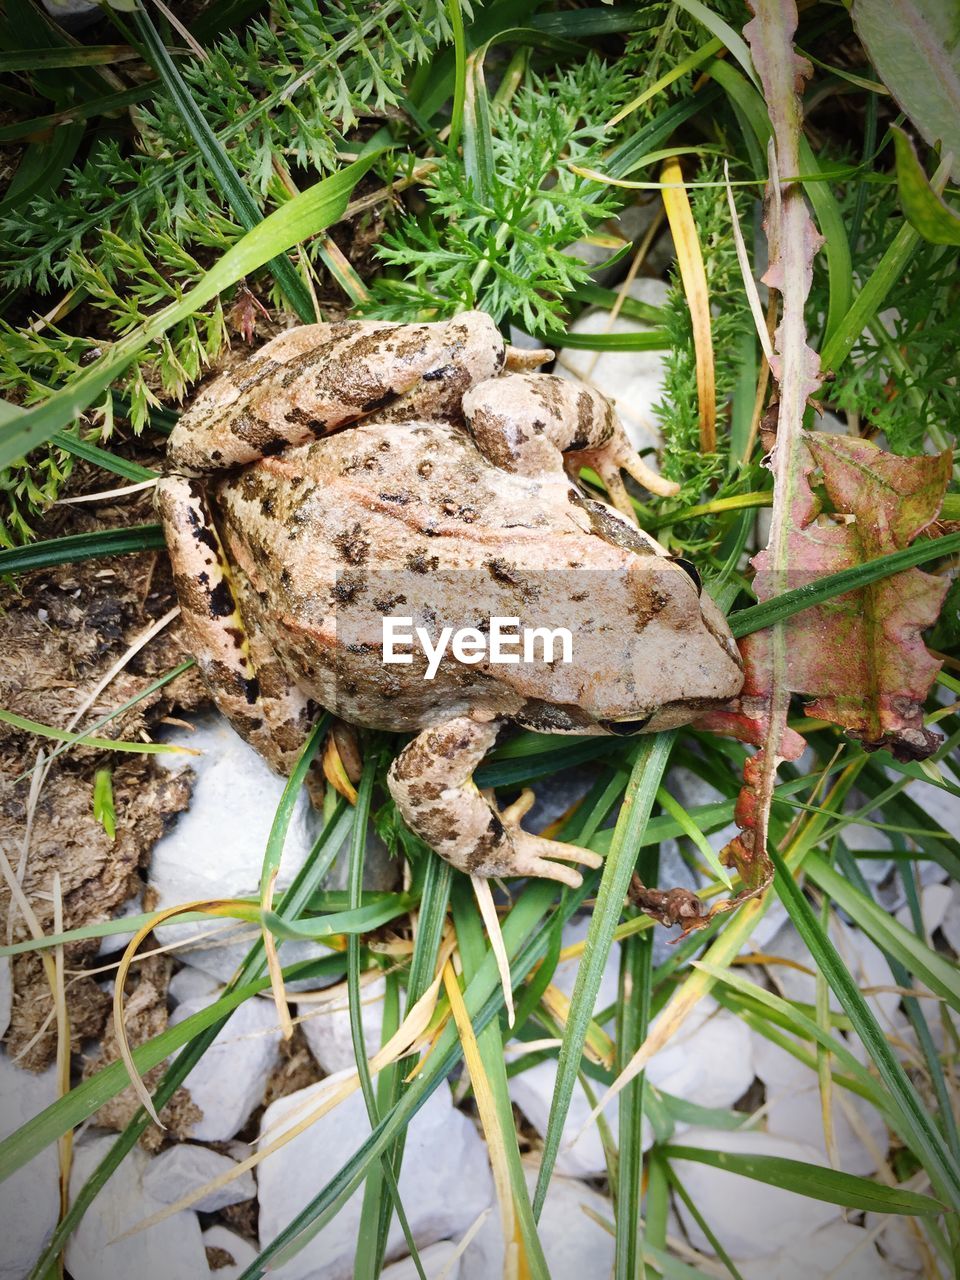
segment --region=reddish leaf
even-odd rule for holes
[[[922,758],[934,750],[940,738],[922,725],[922,706],[940,665],[926,650],[920,633],[936,621],[948,582],[914,568],[804,611],[787,620],[786,679],[788,690],[814,698],[805,708],[806,714],[838,724],[870,749],[887,747],[901,758]],[[910,458],[892,455],[863,440],[817,433],[804,433],[808,462],[795,509],[806,508],[802,525],[789,531],[790,587],[903,548],[936,519],[950,475],[950,453]],[[747,684],[736,708],[711,717],[709,726],[761,746],[769,727],[770,632],[761,632],[745,638],[741,646],[747,667]],[[762,600],[772,596],[769,549],[755,557],[757,595]],[[819,506],[807,480],[818,477],[835,514],[818,518]],[[785,758],[797,758],[804,741],[791,731],[780,747]]]

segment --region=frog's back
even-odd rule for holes
[[[466,429],[442,422],[368,423],[263,460],[221,485],[218,498],[230,554],[254,587],[260,616],[255,620],[316,700],[351,720],[383,728],[410,729],[468,709],[483,698],[490,679],[480,668],[445,662],[433,680],[425,684],[418,666],[384,665],[382,644],[383,616],[412,616],[419,622],[485,627],[491,615],[514,616],[533,574],[556,568],[575,568],[583,562],[590,537],[569,497],[573,487],[562,478],[545,481],[506,473],[480,455]],[[611,565],[624,554],[610,547]]]

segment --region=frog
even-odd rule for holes
[[[596,389],[541,369],[554,353],[509,345],[487,313],[471,311],[423,323],[352,319],[304,325],[284,331],[203,387],[172,430],[156,497],[189,646],[219,710],[277,772],[289,775],[322,709],[354,726],[411,736],[390,764],[385,783],[405,824],[442,858],[472,877],[541,877],[575,888],[602,862],[596,852],[524,830],[529,794],[502,809],[473,776],[507,724],[542,733],[621,737],[676,728],[735,698],[743,683],[743,664],[725,619],[688,562],[676,558],[637,525],[622,471],[658,495],[677,491],[634,452],[612,403]],[[461,661],[447,651],[429,681],[420,655],[389,665],[384,661],[383,617],[465,627],[482,636],[493,615],[537,625],[569,619],[576,642],[572,660]]]

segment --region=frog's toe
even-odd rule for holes
[[[537,836],[518,829],[512,833],[515,874],[550,879],[563,883],[572,888],[578,888],[582,883],[582,875],[574,868],[562,864],[566,862],[578,863],[592,869],[600,867],[603,861],[601,856],[587,849]]]

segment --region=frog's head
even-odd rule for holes
[[[661,730],[687,723],[738,695],[743,683],[742,661],[723,614],[702,587],[699,575],[691,563],[668,557],[654,541],[602,508],[603,540],[607,548],[606,568],[572,570],[553,575],[553,590],[540,592],[540,599],[549,603],[550,618],[541,623],[568,628],[572,637],[570,660],[502,668],[504,679],[524,701],[513,717],[526,727],[543,732],[627,735]]]

